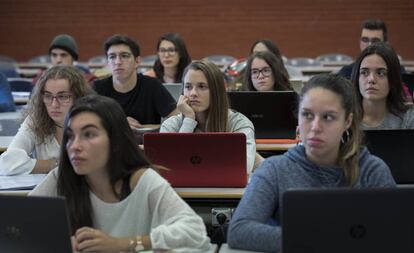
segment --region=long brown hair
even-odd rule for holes
[[[183,74],[183,79],[182,84],[185,86],[184,79],[189,70],[198,70],[202,72],[206,78],[208,83],[209,89],[210,99],[210,103],[208,111],[207,124],[207,132],[226,132],[228,131],[227,127],[229,104],[225,88],[224,77],[222,73],[218,67],[213,63],[209,61],[205,60],[200,61],[194,61],[188,65]]]
[[[301,103],[307,92],[314,88],[320,88],[328,90],[336,94],[340,99],[341,105],[345,112],[345,119],[347,119],[351,113],[353,115],[350,127],[344,132],[342,137],[343,141],[340,145],[338,156],[338,164],[343,170],[346,184],[353,185],[356,181],[359,175],[359,165],[360,145],[362,137],[362,133],[359,127],[361,120],[361,116],[356,97],[356,92],[352,83],[348,80],[340,76],[331,74],[328,75],[324,74],[320,74],[311,78],[305,86],[301,89],[299,104]]]
[[[29,116],[33,119],[29,123],[29,128],[35,133],[37,144],[45,143],[48,138],[56,132],[56,124],[49,116],[45,105],[42,98],[46,82],[51,79],[57,80],[58,79],[66,79],[69,83],[70,89],[73,95],[73,101],[85,95],[94,93],[88,84],[85,78],[80,70],[73,66],[54,66],[44,72],[38,81],[34,89],[27,108],[24,113],[25,117]]]

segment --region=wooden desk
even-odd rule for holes
[[[227,244],[222,244],[219,250],[219,253],[255,253],[253,252],[258,253],[263,253],[265,252],[250,251],[235,249],[229,248],[231,247]]]
[[[178,193],[178,195],[184,199],[237,199],[241,199],[242,196],[245,190],[245,188],[177,188],[179,187],[173,189]]]
[[[52,65],[48,63],[38,63],[24,62],[20,62],[18,63],[17,64],[18,68],[25,69],[38,69],[36,70],[42,69],[46,69],[50,67]]]
[[[341,67],[339,66],[308,66],[304,67],[297,67],[302,73],[304,75],[314,75],[324,73],[335,73],[339,71]]]

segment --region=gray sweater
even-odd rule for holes
[[[378,126],[372,127],[366,125],[361,123],[361,129],[366,130],[375,130],[396,129],[414,129],[414,107],[411,106],[406,112],[402,113],[401,112],[398,116],[394,114],[390,113],[388,113],[386,117],[384,119]]]
[[[268,221],[272,219],[279,223],[279,215],[281,208],[281,198],[283,194],[287,189],[298,188],[326,188],[339,187],[343,185],[343,175],[342,170],[338,167],[322,168],[313,163],[306,158],[305,149],[303,146],[297,146],[280,156],[276,156],[266,159],[254,173],[248,186],[241,200],[231,221],[228,234],[228,243],[231,247],[249,250],[271,252],[281,252],[281,227],[277,225],[269,225]],[[395,187],[396,185],[387,165],[382,160],[375,156],[370,154],[366,148],[362,148],[359,161],[360,171],[359,177],[353,188],[386,187]]]

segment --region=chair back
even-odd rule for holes
[[[13,97],[11,91],[10,85],[7,79],[4,75],[0,73],[0,112],[11,112],[16,111],[16,109]]]
[[[50,56],[48,55],[39,55],[41,56],[37,56],[30,59],[29,60],[28,62],[31,63],[36,63],[51,64]]]
[[[19,77],[19,75],[17,71],[17,67],[16,63],[8,62],[1,62],[0,60],[0,73],[1,73],[7,77],[7,78],[12,77],[10,78]]]
[[[10,83],[10,87],[12,92],[31,92],[34,86],[33,87],[32,79],[28,78],[8,78],[8,82]]]
[[[288,59],[286,65],[288,65],[296,67],[300,67],[315,66],[321,66],[321,63],[312,58],[302,57],[298,57],[296,58],[292,58]]]
[[[331,54],[327,54],[321,55],[316,58],[316,61],[323,62],[353,62],[354,60],[351,56],[343,54],[337,53],[333,53]]]

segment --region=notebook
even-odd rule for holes
[[[1,252],[14,253],[21,253],[25,252],[36,253],[54,253],[58,252],[67,253],[72,253],[70,237],[70,229],[66,206],[64,198],[33,197],[10,195],[0,195],[0,244]]]
[[[414,149],[414,130],[405,130],[400,129],[396,130],[368,130],[364,131],[366,144],[369,151],[373,154],[381,158],[390,168],[392,174],[397,184],[414,184],[414,165],[413,161]]]
[[[285,192],[283,196],[282,223],[282,241],[283,253],[309,253],[313,252],[322,253],[362,253],[373,252],[378,253],[401,252],[410,252],[414,247],[414,188],[372,189],[348,189],[317,190],[294,190]]]
[[[169,92],[175,100],[177,103],[179,98],[182,93],[182,84],[180,83],[163,83],[164,86]]]
[[[247,116],[252,122],[255,128],[255,135],[256,139],[296,139],[296,134],[297,120],[296,111],[298,99],[298,94],[294,91],[250,92],[244,92],[231,91],[227,92],[231,108]]]
[[[146,155],[153,164],[161,165],[171,169],[168,171],[162,171],[161,175],[168,180],[173,187],[245,187],[247,183],[247,172],[246,168],[247,164],[246,153],[246,136],[241,133],[144,133],[144,150]]]

